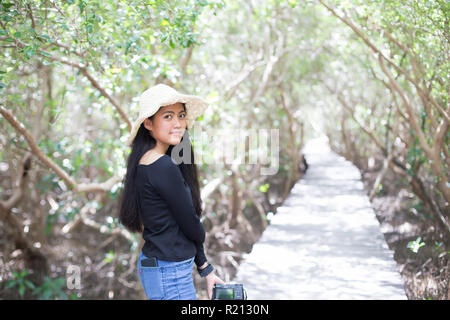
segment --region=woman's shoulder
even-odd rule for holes
[[[171,168],[176,167],[176,164],[171,157],[165,154],[164,154],[150,162],[143,162],[138,164],[138,166],[145,168],[153,168],[158,169]]]
[[[139,164],[138,169],[143,171],[143,175],[138,175],[150,180],[153,186],[157,188],[164,188],[168,187],[172,185],[178,181],[183,180],[182,174],[178,166],[170,156],[166,155],[163,155],[152,163],[147,165],[143,165]]]

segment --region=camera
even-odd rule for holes
[[[223,285],[219,284],[216,284],[213,288],[212,300],[247,300],[247,294],[243,286],[243,284],[227,284]]]

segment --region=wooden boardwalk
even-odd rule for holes
[[[373,300],[396,299],[406,299],[403,283],[392,254],[388,248],[371,205],[364,192],[360,174],[355,166],[330,150],[326,138],[318,138],[308,142],[303,151],[309,166],[307,173],[293,188],[289,196],[277,212],[259,240],[253,247],[251,253],[246,256],[232,282],[243,283],[247,291],[249,300],[260,299],[327,299],[366,299]]]

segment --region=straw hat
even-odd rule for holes
[[[157,112],[161,106],[164,106],[174,104],[178,102],[186,104],[186,121],[188,128],[191,128],[191,124],[205,111],[208,106],[207,102],[202,99],[202,98],[192,95],[181,94],[170,86],[163,84],[158,84],[146,90],[141,94],[139,102],[139,115],[137,119],[134,123],[129,137],[127,140],[127,145],[131,146],[134,139],[143,121]]]

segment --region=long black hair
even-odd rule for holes
[[[127,170],[123,181],[124,187],[121,193],[119,204],[119,222],[123,225],[131,232],[142,232],[143,228],[141,220],[141,215],[137,192],[135,183],[138,165],[139,161],[144,154],[156,146],[156,141],[142,123],[133,141],[130,154],[127,161]],[[202,203],[198,178],[198,174],[194,159],[194,151],[188,135],[187,127],[186,131],[180,143],[184,142],[190,149],[190,163],[181,162],[178,166],[183,176],[191,191],[192,200],[196,214],[200,217],[202,213]],[[166,155],[171,156],[174,146],[170,145],[166,151]],[[154,115],[148,118],[153,120]],[[182,107],[186,108],[184,102]]]

